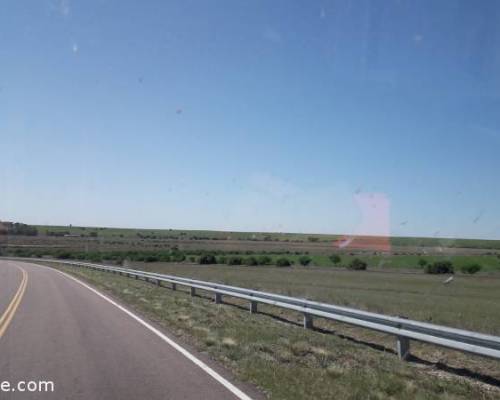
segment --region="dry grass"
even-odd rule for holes
[[[257,385],[270,399],[385,399],[389,398],[420,399],[499,399],[500,392],[489,390],[477,381],[460,378],[455,374],[444,371],[437,365],[430,366],[422,363],[407,363],[399,361],[389,349],[383,350],[374,345],[372,333],[334,324],[329,329],[335,328],[337,333],[305,330],[293,324],[297,319],[296,315],[267,307],[260,307],[261,313],[253,315],[244,310],[226,304],[215,306],[211,300],[201,297],[192,298],[183,291],[175,292],[139,281],[100,272],[66,268],[63,269],[88,281],[98,287],[119,298],[175,334],[204,351],[236,373],[239,378]],[[295,280],[292,291],[305,290],[308,281]],[[499,364],[492,362],[488,367],[490,372],[500,371]],[[282,287],[290,287],[291,280],[283,278]],[[271,286],[279,282],[272,279],[265,282]],[[418,349],[429,355],[436,350]],[[281,322],[271,315],[277,316],[292,323]],[[360,340],[358,335],[365,336],[367,343]],[[440,357],[449,357],[449,352],[443,352]],[[484,367],[483,360],[479,360],[477,365]],[[338,275],[336,281],[346,282],[342,279]],[[344,333],[348,337],[340,337],[338,333]],[[373,289],[366,293],[378,294]],[[465,358],[463,365],[472,360]],[[325,296],[327,292],[320,292],[319,296]],[[367,287],[358,283],[362,289]],[[325,324],[320,327],[328,328]]]

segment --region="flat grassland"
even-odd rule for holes
[[[500,362],[412,342],[413,361],[400,362],[394,353],[394,337],[320,319],[315,320],[316,330],[305,330],[300,327],[300,316],[296,313],[259,304],[259,314],[249,314],[246,302],[225,297],[223,305],[215,305],[207,292],[191,298],[183,288],[173,291],[140,281],[101,272],[67,267],[60,267],[117,297],[179,337],[181,341],[188,342],[228,367],[241,379],[257,385],[272,400],[332,399],[494,399],[500,397]],[[151,263],[134,267],[291,294],[388,313],[494,333],[500,332],[499,312],[500,298],[498,279],[464,278],[445,288],[439,278],[413,274],[379,273],[345,271],[211,266],[197,266]]]
[[[188,240],[235,241],[243,241],[299,243],[328,243],[337,242],[341,244],[344,239],[353,239],[352,246],[358,249],[376,249],[377,245],[386,239],[393,248],[403,247],[416,248],[428,247],[500,250],[500,240],[485,240],[481,239],[408,237],[396,237],[384,238],[373,236],[361,236],[352,238],[348,235],[331,234],[298,233],[276,232],[249,232],[227,231],[196,230],[160,229],[139,229],[92,227],[37,225],[36,227],[41,235],[47,235],[47,233],[63,233],[74,235],[88,236],[91,232],[95,232],[98,237],[107,238],[133,239],[138,237],[154,239]]]
[[[500,240],[453,239],[433,238],[400,238],[360,237],[348,238],[338,235],[328,235],[285,233],[239,232],[172,230],[132,229],[62,226],[37,226],[39,236],[0,236],[0,253],[4,247],[6,254],[16,255],[15,251],[25,250],[27,255],[44,255],[57,257],[57,251],[71,251],[70,257],[76,257],[75,252],[86,253],[102,253],[102,258],[106,260],[106,252],[115,252],[115,259],[125,259],[129,251],[142,252],[159,252],[177,249],[187,255],[197,256],[202,252],[212,252],[226,255],[257,256],[266,254],[274,260],[283,255],[298,265],[301,256],[307,255],[311,260],[311,265],[329,267],[334,265],[330,258],[331,254],[339,254],[343,261],[336,266],[346,266],[355,258],[359,258],[367,263],[369,269],[398,269],[421,270],[419,263],[422,259],[429,263],[446,260],[453,263],[457,273],[463,265],[478,264],[482,267],[481,273],[496,271],[500,271]]]
[[[296,267],[288,268],[212,265],[206,266],[169,263],[131,263],[131,267],[142,270],[198,279],[277,293],[346,306],[392,315],[399,315],[418,320],[500,335],[500,275],[456,276],[451,284],[442,284],[448,276],[430,275],[420,273],[354,271],[331,268],[308,268]]]

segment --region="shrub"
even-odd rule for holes
[[[287,267],[291,266],[291,262],[286,258],[285,257],[281,257],[276,260],[276,266],[281,267]]]
[[[312,261],[310,257],[306,256],[301,256],[299,259],[299,263],[303,266],[308,266],[311,262]]]
[[[198,263],[201,264],[205,265],[212,264],[216,264],[217,262],[216,257],[212,254],[204,254],[199,257]]]
[[[245,265],[251,266],[255,266],[258,265],[258,261],[255,257],[251,256],[252,257],[247,257],[245,260]]]
[[[159,258],[155,255],[147,255],[146,257],[145,255],[144,261],[148,263],[151,262],[155,262],[159,261]]]
[[[355,258],[349,263],[348,268],[348,269],[355,270],[366,270],[367,268],[367,263],[357,258]]]
[[[242,257],[238,256],[230,256],[227,261],[228,265],[240,265],[244,262],[243,261]]]
[[[441,274],[454,273],[454,268],[451,262],[449,261],[437,261],[432,264],[427,264],[425,267],[425,273],[432,274]]]
[[[57,254],[56,258],[59,259],[67,259],[71,258],[71,253],[69,252],[61,252]]]
[[[338,254],[334,254],[329,257],[333,264],[337,265],[338,264],[341,262],[341,258]]]
[[[217,259],[217,263],[220,264],[226,264],[227,262],[227,257],[225,256],[219,256]]]
[[[423,268],[428,264],[427,260],[422,258],[420,258],[418,262],[418,265]]]
[[[270,265],[272,261],[271,257],[270,257],[266,255],[261,255],[263,256],[258,257],[257,261],[259,265]]]
[[[185,260],[186,258],[185,254],[181,252],[177,252],[177,251],[173,253],[171,257],[174,262],[181,262]]]
[[[460,268],[461,272],[465,274],[474,274],[478,272],[482,269],[481,265],[477,264],[467,264],[469,265],[465,265]]]

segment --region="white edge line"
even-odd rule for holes
[[[187,350],[168,337],[159,330],[135,314],[100,292],[76,278],[66,273],[54,268],[50,268],[51,269],[73,280],[110,303],[138,322],[152,332],[195,364],[232,393],[238,398],[242,400],[254,400],[230,382],[210,367]],[[49,268],[38,264],[35,265],[45,268]]]

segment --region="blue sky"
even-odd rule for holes
[[[135,227],[385,234],[393,235],[500,238],[500,3],[495,1],[270,1],[50,1],[7,1],[0,16],[0,219],[37,223]]]

